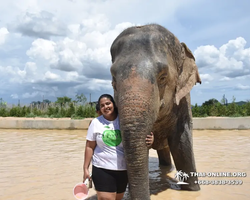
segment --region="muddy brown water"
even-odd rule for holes
[[[0,130],[0,200],[74,200],[72,191],[75,184],[82,181],[82,164],[83,160],[86,135],[86,131],[50,130]],[[176,190],[179,187],[175,178],[175,170],[167,174],[164,168],[159,168],[155,150],[150,150],[149,166],[150,176],[150,191],[152,200],[178,199],[183,200],[214,200],[229,199],[246,200],[250,199],[250,130],[231,130],[215,131],[207,130],[199,131],[195,130],[193,133],[194,137],[194,147],[197,171],[204,175],[208,175],[212,172],[225,173],[232,173],[239,172],[243,173],[244,177],[200,177],[199,180],[210,181],[210,185],[201,185],[201,190],[197,192],[192,192]],[[216,185],[230,180],[239,180],[244,183],[241,185]],[[96,194],[94,189],[90,189],[90,199],[96,199]],[[213,186],[214,180],[219,181]],[[124,199],[128,199],[126,194]]]

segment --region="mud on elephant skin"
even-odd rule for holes
[[[196,171],[193,149],[192,138],[192,117],[190,99],[190,91],[195,84],[201,82],[193,54],[184,43],[180,43],[179,41],[170,31],[159,25],[153,24],[149,25],[131,27],[123,31],[114,41],[111,47],[112,64],[111,68],[112,80],[115,100],[119,110],[120,126],[122,134],[125,154],[127,165],[130,189],[130,194],[133,199],[150,199],[149,192],[148,159],[148,149],[145,144],[145,137],[152,131],[155,137],[153,148],[157,150],[160,165],[164,165],[171,166],[170,151],[173,158],[176,169],[188,173]],[[198,185],[193,183],[198,178],[190,176],[188,180],[189,184],[181,186],[183,190],[191,190],[195,191],[200,189]]]

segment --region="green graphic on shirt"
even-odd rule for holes
[[[102,137],[104,143],[108,146],[118,146],[121,142],[122,141],[121,134],[120,130],[105,130]]]

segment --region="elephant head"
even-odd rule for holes
[[[190,140],[189,134],[192,129],[191,122],[190,96],[190,91],[197,82],[201,82],[196,64],[193,55],[184,43],[180,43],[178,39],[169,31],[160,25],[151,25],[132,27],[125,30],[115,39],[111,47],[112,64],[111,69],[112,79],[112,83],[114,90],[114,96],[119,112],[120,126],[127,165],[131,199],[150,199],[148,173],[148,149],[145,144],[146,135],[153,131],[155,136],[153,148],[159,151],[159,160],[168,162],[164,156],[169,154],[166,149],[170,150],[173,156],[177,168],[183,167],[180,158],[184,158],[183,162],[189,162],[188,159],[192,160],[192,166],[185,167],[181,170],[195,170],[192,148],[192,143],[183,146],[189,147],[190,155],[177,156],[183,153],[175,151],[175,145],[182,145],[181,138]],[[189,132],[183,138],[183,132]],[[177,146],[182,148],[185,152],[185,147]],[[177,125],[182,127],[177,128]]]

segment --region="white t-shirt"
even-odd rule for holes
[[[92,141],[96,141],[96,147],[94,150],[94,154],[92,160],[92,164],[96,167],[112,170],[127,170],[126,166],[123,147],[122,143],[122,139],[119,124],[119,117],[118,117],[113,121],[109,121],[105,119],[102,115],[98,117],[94,119],[93,119],[88,129],[87,136],[86,140]]]

